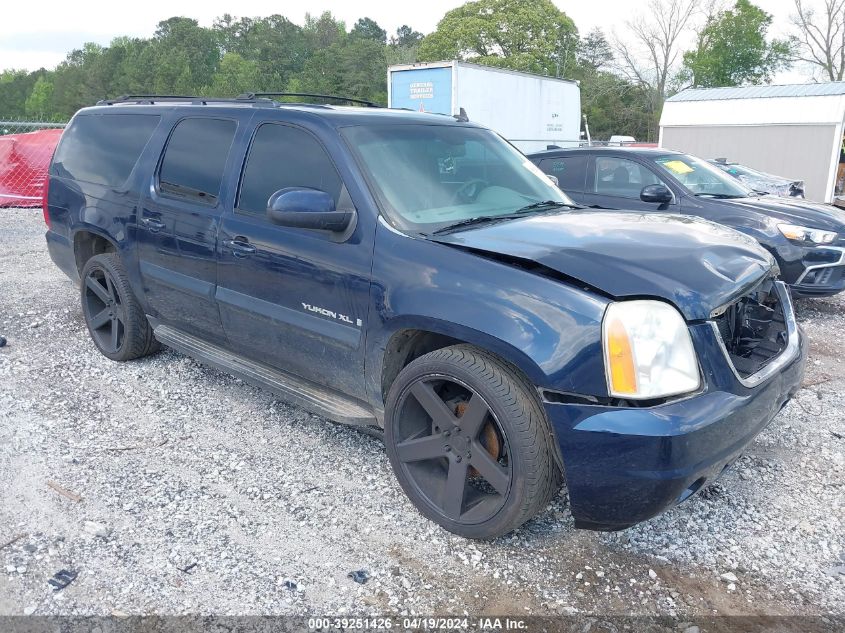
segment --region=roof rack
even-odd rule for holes
[[[151,104],[166,102],[188,102],[192,105],[206,105],[210,103],[246,103],[258,105],[277,106],[285,104],[271,97],[297,97],[345,102],[378,108],[382,106],[370,101],[345,96],[310,93],[276,92],[265,92],[255,93],[249,92],[233,97],[207,97],[183,95],[124,95],[111,99],[104,99],[97,102],[98,106],[130,103],[139,104]]]
[[[254,93],[250,92],[239,95],[238,99],[247,100],[259,98],[280,97],[298,97],[340,101],[378,108],[382,106],[371,101],[354,98],[345,96],[310,93],[282,92],[260,92]]]
[[[113,99],[106,99],[98,101],[96,105],[111,105],[123,103],[150,104],[154,104],[158,102],[189,102],[193,105],[206,105],[210,103],[264,103],[271,104],[274,102],[269,99],[246,98],[242,95],[235,98],[207,97],[180,95],[123,95]]]

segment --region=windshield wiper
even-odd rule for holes
[[[533,203],[520,208],[512,213],[519,214],[525,212],[547,208],[551,209],[562,208],[579,209],[583,208],[582,206],[551,200],[546,200]]]
[[[708,197],[718,199],[736,199],[748,197],[749,196],[731,194],[715,193],[701,192],[693,194],[696,197]]]
[[[479,216],[468,218],[435,230],[430,234],[434,235],[447,233],[473,226],[517,219],[530,215],[539,210],[546,210],[550,211],[562,208],[580,209],[582,207],[561,202],[549,200],[530,204],[520,208],[513,212],[499,215],[483,216]]]

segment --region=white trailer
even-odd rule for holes
[[[388,107],[458,116],[462,107],[470,119],[494,130],[526,153],[546,149],[547,145],[571,146],[579,144],[581,116],[580,89],[577,81],[562,79],[457,61],[390,66],[388,70]]]

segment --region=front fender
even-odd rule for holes
[[[368,392],[373,403],[382,404],[381,379],[385,350],[392,336],[402,330],[413,329],[434,332],[472,344],[497,354],[522,370],[537,387],[587,395],[607,396],[601,345],[601,322],[608,300],[560,281],[501,263],[451,246],[403,235],[379,223],[376,240],[367,341],[367,378]]]

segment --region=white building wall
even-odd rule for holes
[[[843,130],[843,117],[845,113],[845,95],[809,96],[666,102],[660,124],[660,146],[710,158],[722,157],[746,164],[750,167],[789,178],[799,178],[806,181],[808,198],[825,202],[832,201]]]

